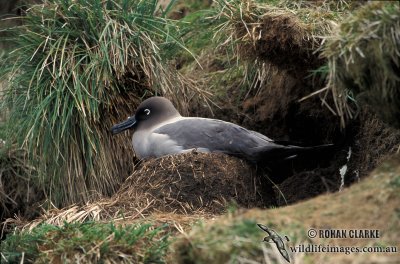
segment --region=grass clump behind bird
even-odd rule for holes
[[[126,142],[127,138],[111,138],[108,129],[114,124],[132,114],[142,98],[156,94],[161,94],[170,98],[178,104],[179,108],[184,109],[188,100],[199,93],[195,86],[169,67],[165,58],[177,49],[186,49],[178,39],[178,32],[174,22],[164,17],[166,13],[159,10],[157,1],[134,1],[122,0],[98,1],[48,0],[41,4],[30,6],[22,20],[22,25],[9,29],[11,36],[8,41],[13,47],[2,64],[2,76],[8,78],[3,107],[9,111],[8,122],[13,125],[9,138],[16,138],[20,145],[26,146],[30,154],[40,158],[36,164],[42,175],[40,183],[46,191],[46,195],[55,205],[64,205],[74,202],[87,201],[100,195],[109,195],[113,193],[124,178],[130,173],[125,171],[133,161],[131,150]]]
[[[253,97],[257,100],[262,97],[263,91],[276,90],[287,91],[283,84],[281,76],[289,75],[300,82],[309,75],[311,70],[319,68],[324,62],[317,51],[322,42],[321,36],[329,33],[334,24],[346,10],[340,6],[337,11],[333,12],[333,7],[325,5],[321,6],[304,4],[295,5],[286,1],[262,1],[248,0],[244,1],[230,0],[218,0],[214,6],[208,20],[213,21],[213,40],[216,45],[215,51],[224,51],[217,54],[221,59],[210,65],[220,66],[211,76],[211,84],[219,82],[213,82],[213,77],[224,84],[223,80],[227,78],[228,86],[240,87],[241,91],[238,97],[243,101]],[[280,99],[276,101],[286,100],[294,101],[314,91],[313,88],[294,91],[290,91],[290,97]],[[273,92],[275,97],[283,96]],[[271,113],[275,111],[275,107],[271,107]]]
[[[332,26],[332,22],[337,19],[330,10],[299,6],[291,6],[284,3],[280,3],[275,6],[267,3],[262,3],[252,0],[242,1],[230,0],[232,1],[222,0],[218,2],[215,18],[220,20],[220,24],[217,29],[216,35],[220,35],[222,45],[226,45],[233,46],[236,52],[236,55],[243,59],[249,60],[254,64],[254,60],[272,63],[282,69],[292,70],[294,66],[298,68],[304,67],[313,69],[319,57],[312,53],[319,47],[321,41],[320,36],[330,31]]]
[[[323,48],[323,55],[327,58],[329,71],[325,90],[334,96],[336,113],[341,117],[342,126],[345,126],[347,120],[353,118],[357,113],[357,105],[370,104],[382,118],[394,127],[399,127],[400,105],[400,33],[400,7],[398,2],[382,1],[366,5],[352,14],[342,22],[332,36],[326,37],[326,44]]]

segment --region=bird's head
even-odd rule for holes
[[[112,134],[116,134],[120,133],[125,130],[130,129],[145,129],[150,128],[160,123],[168,120],[172,118],[180,116],[179,112],[175,108],[171,102],[167,99],[163,97],[152,97],[147,99],[140,104],[133,116],[129,117],[124,121],[118,124],[114,125],[111,129]]]

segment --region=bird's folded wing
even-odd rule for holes
[[[186,149],[195,148],[205,148],[212,152],[215,151],[240,156],[252,155],[252,151],[261,147],[265,147],[269,144],[273,144],[271,139],[263,135],[253,131],[248,130],[235,124],[219,120],[202,118],[187,118],[173,123],[169,123],[154,130],[154,133],[165,134],[167,135],[179,145]]]

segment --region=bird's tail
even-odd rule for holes
[[[315,154],[319,153],[322,151],[326,151],[331,150],[334,146],[333,144],[329,144],[319,145],[315,146],[303,147],[292,145],[269,144],[271,145],[255,148],[257,149],[253,149],[252,155],[253,160],[258,162],[263,160],[267,161],[282,160],[289,159],[295,157],[299,155],[310,153]]]

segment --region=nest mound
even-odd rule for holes
[[[186,154],[168,156],[157,159],[147,160],[140,164],[138,169],[127,179],[120,190],[116,195],[122,199],[138,198],[148,200],[155,200],[153,206],[162,211],[170,211],[182,213],[186,213],[200,210],[215,213],[223,212],[229,202],[234,202],[244,207],[260,207],[272,203],[273,197],[265,193],[261,180],[257,175],[255,166],[240,159],[219,153],[199,153],[194,151]]]
[[[12,225],[20,226],[24,229],[31,229],[44,222],[55,225],[63,225],[64,222],[107,221],[135,220],[141,217],[145,218],[153,214],[161,213],[162,214],[169,213],[186,216],[191,215],[206,216],[223,213],[231,203],[237,204],[242,207],[250,208],[255,207],[264,207],[275,205],[275,195],[271,186],[257,173],[256,166],[238,158],[219,153],[200,153],[193,151],[189,153],[164,157],[157,159],[151,159],[142,161],[131,175],[123,184],[118,192],[111,197],[80,205],[75,205],[61,209],[48,210],[40,217],[27,223],[22,220],[15,220],[9,219],[5,230]]]

